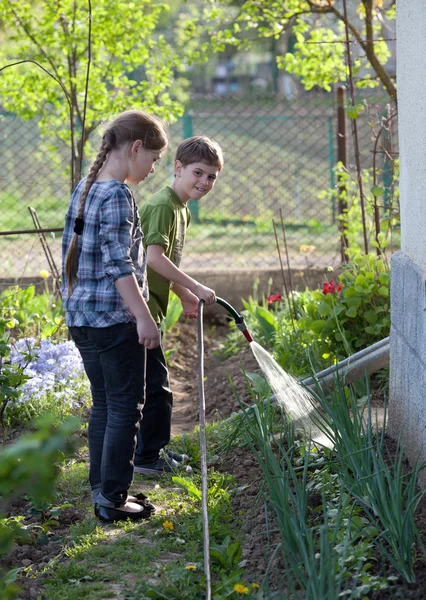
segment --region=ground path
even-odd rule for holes
[[[231,386],[228,375],[230,376],[241,399],[249,401],[250,397],[242,368],[251,373],[259,369],[248,345],[243,347],[239,353],[223,363],[216,354],[229,329],[224,322],[212,324],[208,320],[204,325],[205,369],[205,392],[207,421],[219,420],[227,417],[240,408]],[[176,349],[170,359],[170,377],[171,385],[174,395],[174,404],[172,426],[172,434],[178,434],[192,431],[199,421],[198,410],[199,401],[198,388],[198,358],[197,321],[182,320],[172,330],[165,341],[165,349]]]

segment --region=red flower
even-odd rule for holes
[[[330,293],[332,294],[336,292],[340,292],[342,290],[343,286],[340,282],[336,287],[335,281],[331,280],[328,282],[324,282],[323,285],[323,293],[326,295]]]
[[[268,304],[272,304],[275,302],[280,301],[283,299],[281,295],[277,294],[271,294],[267,299]]]

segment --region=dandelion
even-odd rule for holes
[[[49,272],[46,270],[41,270],[40,273],[40,277],[43,279],[45,279],[49,278]]]
[[[163,522],[163,527],[165,530],[172,531],[174,529],[174,525],[173,522],[167,520]]]
[[[267,299],[267,301],[269,305],[274,303],[283,299],[281,295],[277,294],[271,294]]]
[[[235,584],[233,589],[234,589],[235,592],[241,594],[248,594],[249,590],[247,587],[241,584]]]
[[[190,564],[189,564],[185,566],[185,569],[189,571],[192,570],[196,570],[196,565]]]

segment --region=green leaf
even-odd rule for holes
[[[383,296],[384,297],[389,297],[389,288],[384,286],[381,286],[378,291],[379,295]]]
[[[372,324],[373,325],[377,322],[378,318],[376,311],[374,309],[370,309],[364,313],[364,317],[368,323]]]
[[[312,323],[311,328],[313,332],[318,334],[322,332],[327,323],[325,320],[317,320]]]
[[[172,477],[172,481],[178,485],[186,490],[188,494],[189,495],[199,500],[201,500],[202,496],[201,492],[192,482],[187,479],[180,477]]]
[[[382,196],[384,193],[384,188],[376,185],[371,187],[371,191],[374,196]]]
[[[323,317],[327,316],[331,314],[332,310],[331,306],[327,303],[320,303],[318,307],[318,311],[319,315]]]
[[[346,315],[351,318],[355,318],[357,315],[357,309],[355,307],[351,307],[346,311]]]

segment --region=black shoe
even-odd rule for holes
[[[175,472],[179,467],[179,463],[172,458],[161,458],[151,463],[147,463],[139,465],[134,464],[134,472],[143,474],[152,475],[162,475],[166,473],[171,473]]]
[[[156,507],[150,502],[147,496],[146,496],[141,492],[135,495],[136,496],[130,495],[128,496],[127,501],[136,503],[140,505],[152,514],[156,512]]]
[[[183,464],[190,461],[190,457],[188,456],[189,455],[176,453],[168,449],[164,449],[164,451],[168,457],[172,459],[181,464]]]
[[[146,519],[150,517],[152,513],[152,511],[145,508],[137,512],[131,512],[118,508],[106,507],[95,504],[94,509],[95,514],[101,521],[109,523],[128,519],[133,520]]]

